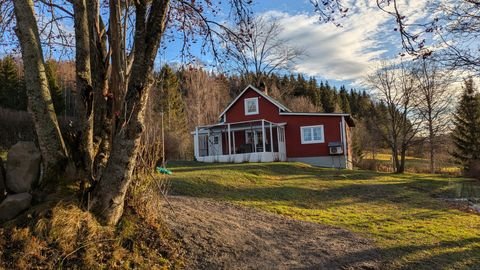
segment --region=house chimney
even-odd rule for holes
[[[268,95],[268,89],[264,81],[261,81],[259,86],[259,90],[261,90],[264,94]]]

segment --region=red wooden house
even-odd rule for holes
[[[249,85],[226,108],[220,115],[220,123],[196,127],[194,133],[194,151],[196,160],[202,162],[261,162],[284,161],[299,161],[322,167],[347,168],[352,168],[351,155],[352,157],[350,134],[350,128],[354,127],[354,122],[349,114],[341,113],[315,113],[293,112],[261,90]]]

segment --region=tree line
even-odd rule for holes
[[[188,159],[192,158],[193,153],[189,131],[194,130],[195,126],[214,123],[218,121],[218,116],[228,103],[240,93],[247,85],[252,84],[252,74],[240,75],[229,75],[207,71],[199,67],[190,66],[175,68],[165,64],[161,69],[154,73],[155,82],[152,87],[152,94],[148,101],[147,112],[147,118],[151,118],[147,127],[157,126],[156,135],[160,134],[162,114],[163,115],[167,141],[166,147],[167,159]],[[330,85],[328,81],[318,81],[313,77],[306,77],[301,74],[279,75],[275,73],[262,77],[268,86],[268,94],[283,103],[294,111],[311,112],[345,112],[359,118],[369,114],[370,108],[375,104],[366,91],[358,91],[354,89],[347,90],[345,86],[336,87]],[[59,117],[66,116],[75,118],[78,110],[71,97],[74,84],[73,72],[65,72],[74,69],[74,63],[48,60],[47,65],[49,71],[47,73],[55,110]],[[0,63],[7,62],[10,72],[17,75],[6,78],[0,76],[0,84],[6,86],[0,90],[0,107],[18,110],[26,110],[27,99],[20,62],[14,62],[13,57],[7,56]],[[18,97],[10,92],[23,93],[21,102],[17,101]],[[16,88],[6,87],[15,84]],[[0,72],[3,75],[3,68]]]
[[[388,148],[392,154],[392,165],[395,172],[404,172],[406,156],[413,146],[425,145],[424,152],[430,161],[430,172],[436,172],[436,155],[447,150],[442,149],[445,139],[451,137],[456,149],[450,153],[467,171],[474,167],[471,163],[478,159],[478,115],[478,95],[472,78],[466,81],[456,112],[452,105],[458,101],[451,94],[451,78],[431,62],[424,61],[419,65],[405,64],[393,65],[385,63],[366,79],[369,91],[364,90],[348,89],[343,85],[337,88],[326,81],[319,81],[314,77],[308,77],[302,74],[263,74],[262,79],[267,86],[268,94],[295,111],[306,112],[342,112],[351,114],[356,121],[357,126],[353,134],[354,164],[360,167],[365,154]],[[173,68],[166,65],[154,73],[155,81],[146,111],[147,127],[142,139],[142,158],[151,166],[159,165],[159,160],[191,159],[193,155],[192,140],[189,132],[194,130],[195,126],[215,123],[219,114],[231,100],[237,96],[258,74],[229,75],[206,71],[200,67],[188,66]],[[73,83],[72,73],[64,70],[74,70],[73,63],[49,60],[47,73],[55,110],[59,116],[66,115],[74,117],[77,110],[75,103],[69,102]],[[0,82],[3,87],[0,92],[0,106],[18,110],[26,110],[26,97],[20,63],[9,56],[1,60]],[[165,150],[161,142],[162,127],[164,132],[165,142]],[[57,67],[62,66],[62,73]]]

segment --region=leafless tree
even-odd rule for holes
[[[227,82],[223,81],[221,77],[211,76],[204,69],[191,67],[185,69],[180,73],[183,78],[182,88],[185,95],[185,100],[188,105],[186,109],[187,111],[189,125],[189,129],[193,130],[195,126],[204,125],[218,121],[218,116],[229,101],[228,87]]]
[[[416,111],[417,107],[415,96],[417,90],[415,88],[415,81],[412,72],[412,66],[403,62],[399,64],[383,62],[371,75],[367,77],[367,84],[376,92],[376,96],[380,104],[376,113],[375,124],[384,141],[388,144],[392,152],[393,166],[396,173],[403,173],[405,170],[405,159],[407,150],[412,144],[420,129],[421,120]]]
[[[267,76],[276,71],[285,70],[289,70],[298,58],[303,55],[303,50],[290,44],[288,40],[281,38],[283,28],[278,22],[272,21],[264,17],[256,17],[251,21],[247,21],[231,31],[225,31],[226,39],[223,44],[225,54],[230,63],[234,64],[237,71],[242,74],[248,74],[252,72],[254,84],[259,85],[263,76]]]
[[[408,22],[409,18],[404,13],[398,6],[398,0],[376,0],[379,8],[395,18],[397,25],[395,29],[399,32],[403,46],[407,53],[424,58],[435,54],[436,58],[453,69],[463,69],[473,71],[480,73],[480,46],[477,41],[480,37],[480,1],[476,0],[440,1],[431,1],[427,7],[431,14],[436,14],[433,18],[424,22]],[[439,41],[435,44],[435,40]]]
[[[285,105],[293,111],[300,112],[318,112],[319,110],[311,101],[308,97],[307,97],[302,96],[298,97],[289,98]]]
[[[206,18],[205,12],[215,12],[218,7],[211,1],[154,0],[124,1],[117,0],[103,1],[96,0],[48,1],[35,2],[46,7],[48,11],[59,10],[73,17],[75,35],[76,85],[79,96],[80,151],[83,155],[82,168],[90,176],[91,192],[90,210],[105,224],[115,225],[122,216],[125,196],[132,179],[132,174],[140,147],[140,139],[145,127],[145,108],[153,81],[154,63],[162,41],[167,36],[167,29],[173,29],[184,37],[185,45],[200,34],[213,46],[215,31],[212,26],[220,24]],[[67,155],[65,146],[53,108],[46,78],[41,38],[38,19],[35,14],[34,0],[13,1],[15,19],[4,19],[3,15],[12,15],[11,9],[2,7],[2,21],[15,28],[21,47],[29,99],[29,109],[34,119],[38,140],[48,174],[53,175],[62,171],[61,164]],[[233,18],[239,23],[250,16],[248,0],[231,0]],[[106,166],[98,174],[93,173],[97,159]],[[108,32],[103,21],[106,16],[110,27]],[[13,5],[10,1],[0,0],[2,4]]]
[[[55,174],[55,171],[58,167],[66,158],[67,154],[65,145],[54,109],[50,92],[48,85],[44,59],[37,22],[35,16],[33,1],[23,0],[13,2],[16,21],[16,33],[21,45],[26,87],[29,101],[28,104],[28,110],[32,116],[35,127],[42,156],[44,171],[47,179]]]
[[[430,172],[435,174],[435,154],[438,147],[438,139],[449,130],[450,117],[452,113],[453,96],[449,87],[452,81],[450,74],[447,72],[435,62],[430,59],[422,59],[417,61],[419,65],[413,74],[415,76],[417,87],[417,110],[422,120],[422,128],[426,131],[428,140],[430,165]]]

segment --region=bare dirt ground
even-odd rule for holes
[[[230,203],[182,196],[171,196],[169,200],[174,212],[165,204],[162,209],[167,223],[178,238],[185,250],[186,264],[186,269],[381,269],[379,251],[370,240],[360,237],[346,230],[323,225],[295,220],[251,208],[235,205]]]

